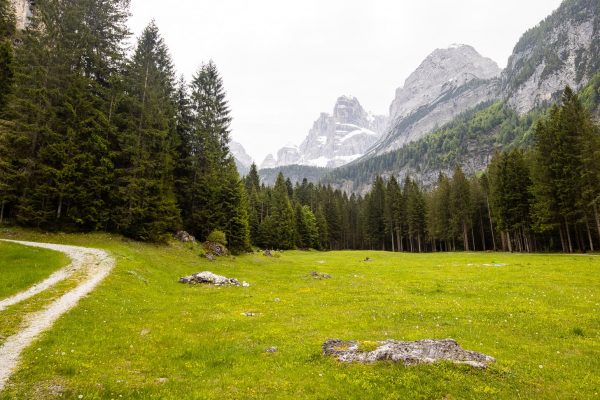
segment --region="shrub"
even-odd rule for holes
[[[226,234],[224,232],[217,230],[212,231],[207,238],[207,241],[217,243],[226,246],[227,244]]]

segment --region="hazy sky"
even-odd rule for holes
[[[189,79],[203,61],[214,59],[224,80],[233,116],[232,137],[241,143],[259,164],[268,153],[274,153],[286,143],[300,144],[321,112],[331,112],[338,96],[345,94],[356,96],[367,111],[386,115],[396,89],[430,52],[454,43],[470,44],[483,55],[492,58],[503,68],[521,34],[535,25],[560,5],[560,0],[300,0],[132,0],[130,26],[136,36],[154,17],[169,48],[178,71]]]

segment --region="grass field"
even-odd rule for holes
[[[43,249],[35,248],[30,248],[23,246],[4,242],[0,242],[0,299],[10,296],[29,287],[33,284],[42,280],[58,269],[68,264],[69,260],[64,254]]]
[[[273,259],[258,254],[222,259],[212,263],[198,257],[198,249],[187,245],[156,246],[126,241],[109,235],[44,235],[19,230],[18,238],[97,247],[111,251],[118,264],[110,277],[25,352],[21,365],[0,399],[82,398],[87,399],[278,399],[283,398],[346,399],[600,399],[600,257],[482,253],[429,254],[397,254],[377,252],[286,252]],[[458,341],[464,348],[489,354],[498,360],[486,371],[448,364],[411,367],[382,363],[374,365],[345,365],[321,355],[321,345],[327,338],[354,339],[368,342],[392,338],[402,340],[450,337]],[[205,270],[250,282],[251,287],[213,288],[178,284],[178,277]],[[308,276],[311,271],[329,272],[333,279],[319,281]],[[271,346],[279,348],[277,353],[264,352]],[[253,317],[245,317],[244,312],[258,313]]]

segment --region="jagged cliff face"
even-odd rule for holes
[[[381,154],[397,149],[410,142],[418,140],[436,128],[450,121],[459,114],[480,104],[499,97],[499,86],[497,78],[501,71],[495,62],[480,55],[473,47],[466,45],[454,45],[446,49],[438,49],[428,56],[408,78],[403,87],[397,89],[395,98],[390,107],[390,123],[388,131],[384,138],[370,151],[369,155]]]
[[[235,141],[230,141],[229,146],[230,152],[234,158],[238,171],[242,175],[246,175],[249,171],[251,165],[253,161],[251,157],[247,153],[244,147],[240,143]]]
[[[18,30],[24,29],[27,25],[30,18],[32,14],[32,0],[11,0],[12,3],[15,10],[16,24]]]
[[[262,169],[295,164],[323,167],[336,167],[344,165],[362,156],[380,137],[385,128],[387,119],[383,116],[374,116],[367,113],[356,98],[343,96],[337,99],[332,115],[323,112],[313,125],[307,137],[299,147],[288,145],[279,150],[276,161],[270,154],[261,165]]]
[[[517,44],[502,76],[502,90],[508,105],[520,113],[525,113],[537,107],[555,101],[567,85],[577,90],[586,84],[600,67],[600,0],[583,0],[575,1],[569,0],[564,2],[559,9],[537,26],[525,33]]]

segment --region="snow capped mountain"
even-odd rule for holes
[[[342,96],[337,99],[332,115],[324,112],[314,123],[308,135],[300,146],[287,145],[278,151],[277,160],[270,154],[261,165],[262,169],[295,164],[323,167],[339,167],[361,157],[381,137],[387,122],[386,116],[375,116],[367,113],[356,98],[348,96]]]

